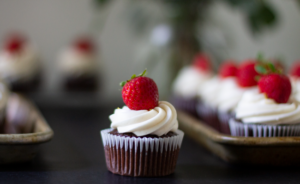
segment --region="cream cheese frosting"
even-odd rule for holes
[[[61,72],[68,75],[68,74],[75,75],[90,74],[94,74],[97,70],[96,58],[95,54],[91,53],[86,53],[78,51],[76,48],[69,48],[64,50],[61,54],[59,58],[59,64]]]
[[[184,67],[179,73],[173,84],[173,90],[174,94],[178,95],[183,97],[190,98],[196,97],[199,86],[209,79],[211,78],[211,74],[208,72],[202,72],[198,70],[198,69],[191,66],[187,66],[189,67]]]
[[[292,99],[297,101],[300,102],[300,79],[294,77],[290,77],[290,79],[292,86],[292,92],[291,97]]]
[[[217,100],[217,105],[219,110],[228,112],[230,111],[234,111],[243,95],[246,90],[253,89],[253,87],[248,88],[244,88],[240,87],[236,81],[236,78],[234,77],[227,77],[229,78],[221,79],[220,85],[221,85],[220,89],[220,93],[218,93]]]
[[[164,101],[160,101],[158,106],[151,110],[132,110],[125,106],[121,109],[115,109],[114,113],[108,117],[111,121],[111,128],[116,128],[119,133],[133,133],[137,136],[142,136],[152,134],[159,136],[166,134],[170,131],[175,132],[178,128],[177,114],[175,109],[171,103]]]
[[[272,125],[285,124],[295,124],[300,123],[300,107],[298,102],[291,100],[287,103],[278,104],[272,99],[267,98],[265,94],[259,93],[258,89],[254,89],[246,92],[244,94],[236,109],[236,118],[241,119],[244,124],[268,124]]]
[[[4,79],[5,81],[9,82],[13,82],[13,81],[30,79],[36,75],[39,69],[40,65],[39,60],[37,54],[32,46],[28,45],[24,45],[24,47],[21,51],[20,53],[10,53],[9,51],[3,50],[0,53],[0,77]]]
[[[200,96],[201,100],[205,103],[213,107],[217,107],[218,103],[218,101],[217,96],[219,95],[221,87],[221,81],[219,77],[216,76],[208,80],[201,85],[198,90],[198,96]]]

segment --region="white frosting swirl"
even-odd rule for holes
[[[88,74],[92,74],[96,73],[97,69],[96,57],[95,54],[91,53],[87,53],[81,52],[77,50],[74,48],[68,48],[62,52],[59,58],[59,64],[61,72],[68,75],[77,75]]]
[[[202,72],[195,68],[191,66],[187,66],[189,67],[184,67],[179,73],[173,84],[173,90],[175,94],[180,96],[188,98],[192,98],[196,96],[197,95],[197,91],[200,85],[202,84],[210,78],[211,78],[211,74],[208,72]]]
[[[208,80],[201,85],[198,90],[198,95],[202,100],[205,103],[213,107],[217,107],[218,103],[218,101],[217,97],[220,92],[221,86],[220,80],[219,77],[216,76]]]
[[[274,125],[283,124],[293,124],[300,123],[300,107],[298,102],[293,102],[278,104],[272,99],[268,99],[265,94],[259,93],[258,89],[245,92],[242,98],[237,107],[236,112],[236,118],[241,119],[243,123],[248,124],[270,124]]]
[[[177,114],[175,109],[171,103],[164,101],[160,101],[158,106],[151,110],[132,110],[125,106],[121,109],[116,109],[113,114],[108,117],[111,121],[111,127],[117,129],[119,133],[133,133],[137,136],[142,136],[152,134],[159,136],[166,134],[170,131],[176,131],[178,128]]]
[[[36,75],[40,67],[40,63],[37,55],[34,48],[29,45],[24,45],[24,47],[21,51],[20,53],[10,53],[9,51],[3,50],[0,53],[0,77],[2,78],[9,83],[12,82],[19,80],[25,80],[30,79]]]
[[[253,89],[252,87],[250,88],[243,88],[238,85],[235,77],[227,77],[229,78],[222,79],[221,82],[220,93],[218,93],[217,101],[217,105],[219,110],[228,112],[230,111],[234,111],[243,95],[246,90]]]
[[[296,101],[300,102],[300,79],[292,77],[290,79],[292,86],[292,90],[291,99],[295,100]]]

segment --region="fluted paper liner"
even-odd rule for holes
[[[174,96],[176,95],[172,96],[170,102],[171,100],[171,102],[177,110],[178,109],[179,109],[189,113],[195,116],[197,116],[196,108],[197,100],[196,98],[186,98],[178,96]]]
[[[300,136],[300,124],[294,125],[270,125],[250,124],[244,124],[240,122],[238,122],[233,118],[229,120],[229,124],[232,137],[233,136],[254,137],[279,137],[296,136]]]
[[[168,175],[174,172],[177,160],[178,155],[181,145],[184,134],[181,130],[178,130],[174,133],[178,134],[170,137],[162,138],[150,138],[128,137],[117,135],[113,135],[108,133],[113,129],[105,129],[101,131],[101,135],[104,147],[105,152],[106,164],[109,171],[116,174],[139,177],[144,177],[163,176]]]
[[[218,117],[218,112],[216,107],[213,107],[203,102],[199,102],[196,106],[196,108],[198,115],[204,122],[205,123],[210,126],[219,131],[220,129],[220,123]]]
[[[220,111],[219,109],[218,114],[218,118],[220,123],[220,127],[221,133],[227,134],[231,135],[230,134],[229,122],[230,118],[235,117],[235,114],[232,112]]]

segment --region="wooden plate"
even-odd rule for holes
[[[191,137],[203,146],[226,162],[237,164],[268,165],[300,165],[300,137],[274,137],[268,138],[240,137],[236,137],[228,135],[222,134],[215,130],[196,118],[184,112],[178,110],[178,115],[179,125],[180,129],[184,131],[186,135]]]

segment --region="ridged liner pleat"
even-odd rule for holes
[[[220,131],[220,123],[218,117],[218,112],[216,107],[213,107],[203,102],[199,101],[197,105],[196,104],[196,109],[199,117],[208,125],[219,131]]]
[[[300,124],[292,125],[269,125],[249,124],[244,124],[240,122],[238,122],[234,119],[233,118],[229,120],[230,131],[232,136],[254,137],[279,137],[296,136],[300,136]]]
[[[220,127],[221,133],[228,134],[230,135],[229,120],[234,117],[235,117],[235,113],[231,112],[222,111],[218,111],[218,116],[220,124]]]
[[[122,175],[140,177],[146,177],[163,176],[168,175],[174,172],[177,160],[178,155],[184,134],[182,131],[178,130],[174,133],[178,134],[171,137],[163,138],[145,138],[128,137],[109,134],[112,129],[106,129],[101,131],[101,135],[104,147],[106,160],[106,164],[109,171],[113,173]]]

